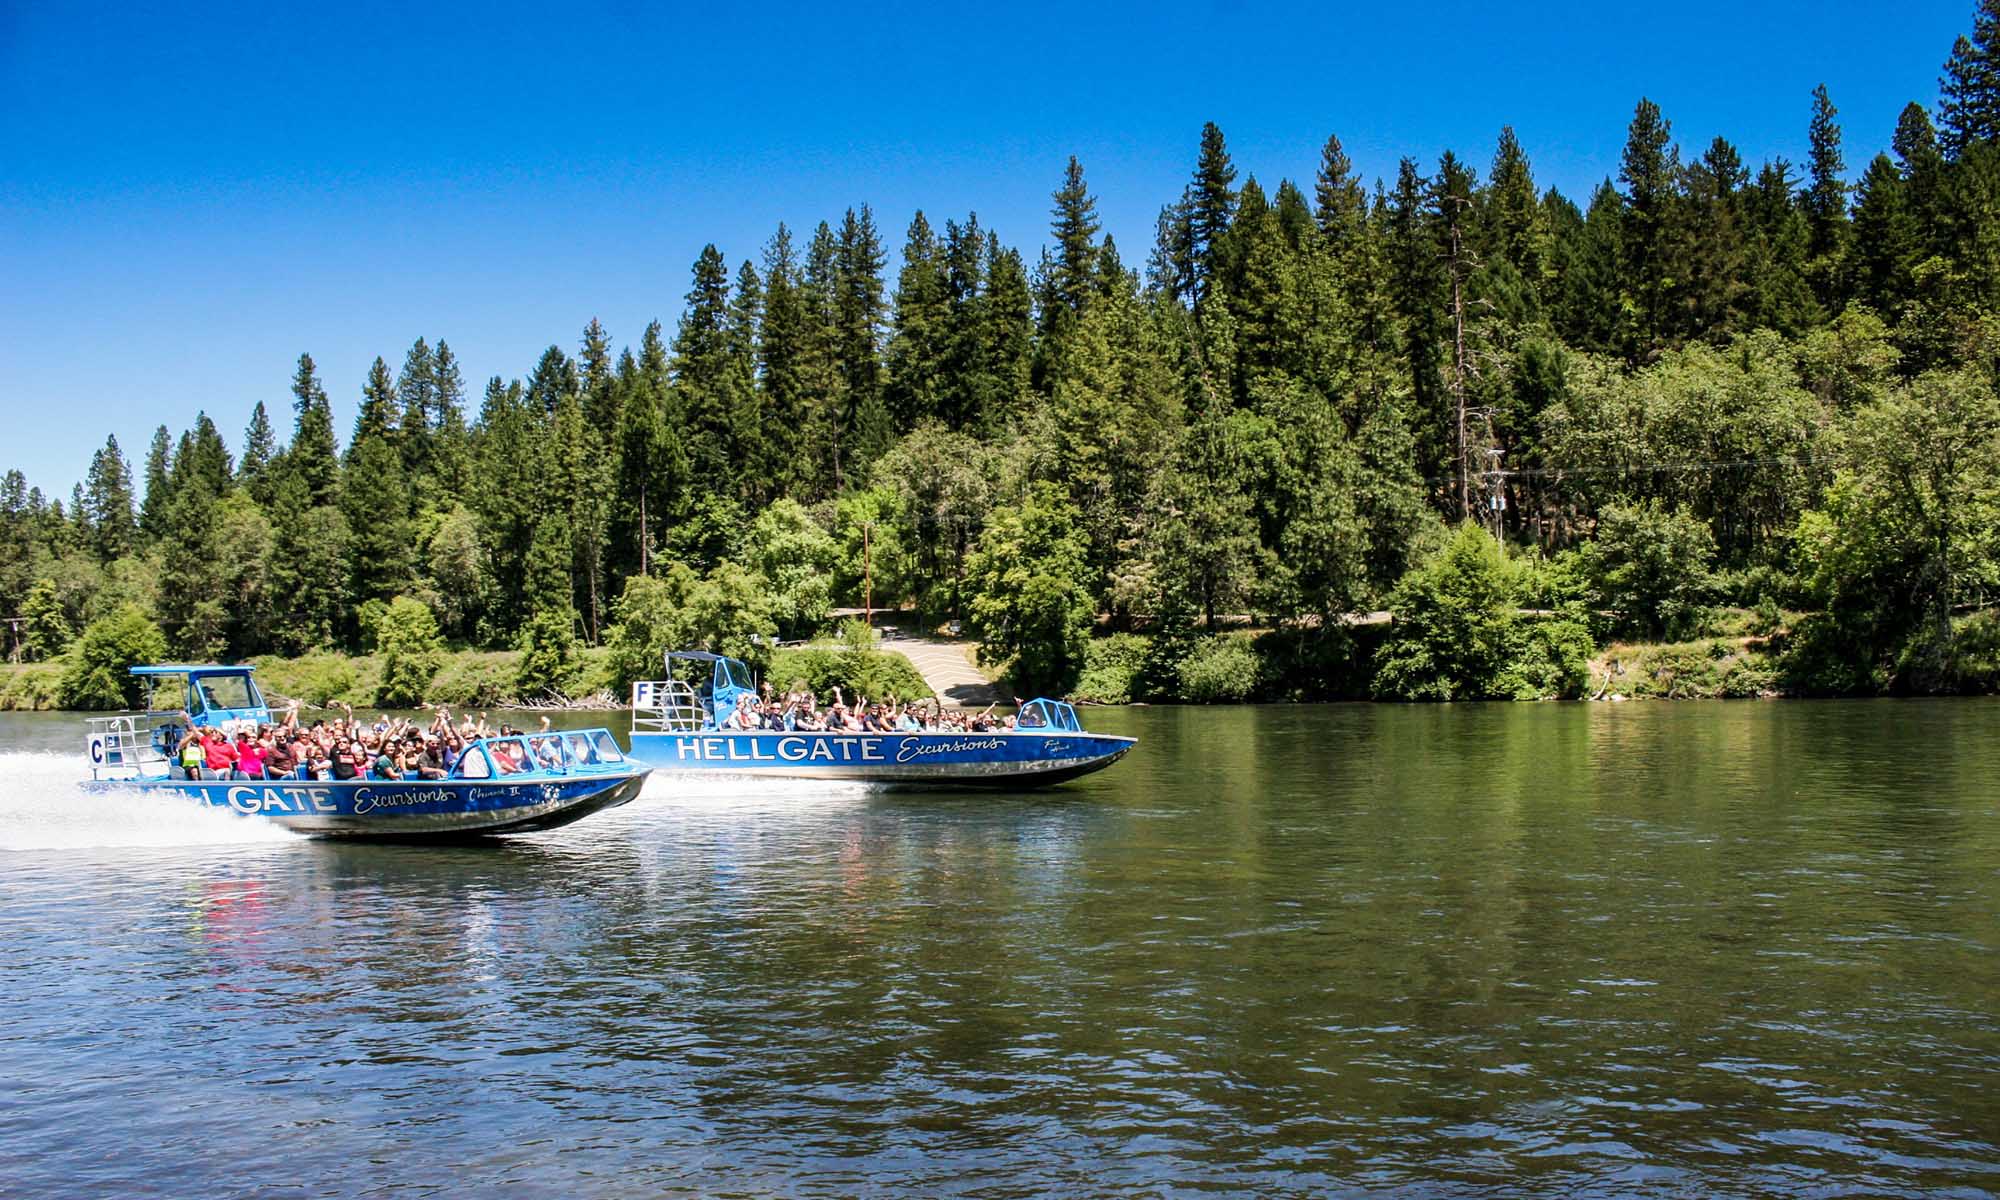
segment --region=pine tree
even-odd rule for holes
[[[1482,254],[1510,265],[1528,287],[1538,290],[1543,271],[1544,243],[1540,204],[1529,163],[1510,125],[1502,129],[1493,160],[1488,187],[1480,194],[1479,229]]]
[[[1841,131],[1826,87],[1822,83],[1813,91],[1808,186],[1803,201],[1809,228],[1809,273],[1821,303],[1831,309],[1840,308],[1844,258],[1849,232],[1847,215],[1848,187],[1843,178],[1845,164],[1841,149]]]
[[[301,354],[292,389],[295,400],[296,423],[294,433],[285,455],[288,472],[298,477],[306,487],[299,507],[306,510],[334,503],[338,488],[339,461],[330,403],[316,376],[314,363],[309,354]]]
[[[985,295],[988,237],[981,229],[976,214],[969,214],[964,224],[948,218],[940,252],[944,291],[944,304],[941,352],[941,381],[935,414],[952,430],[963,430],[995,388],[985,374],[989,368],[985,334],[987,299]],[[1103,265],[1100,251],[1100,279]]]
[[[613,360],[610,338],[600,321],[593,316],[584,329],[578,357],[583,416],[590,428],[607,433],[617,428],[616,395],[613,384]]]
[[[1972,144],[2000,140],[2000,0],[1977,0],[1972,37],[1958,37],[1939,81],[1941,95],[1939,119],[1942,146],[1949,157],[1956,160]]]
[[[378,356],[372,363],[364,387],[353,436],[347,451],[346,464],[351,469],[365,442],[381,441],[397,451],[400,460],[400,437],[396,422],[399,414],[399,403],[394,382],[384,360]]]
[[[1236,197],[1232,187],[1237,174],[1227,151],[1222,132],[1212,121],[1204,124],[1197,167],[1189,193],[1187,215],[1189,243],[1195,267],[1193,298],[1197,308],[1203,302],[1218,272],[1220,253],[1234,213]]]
[[[799,270],[788,227],[781,223],[765,248],[763,273],[765,292],[763,335],[758,344],[758,369],[762,402],[760,425],[765,433],[760,446],[767,457],[751,467],[781,493],[790,495],[803,480],[800,447],[811,400],[804,375],[812,333],[800,288]]]
[[[401,449],[406,471],[417,490],[424,490],[428,479],[435,470],[435,433],[433,419],[437,409],[435,368],[436,361],[425,339],[420,337],[411,345],[394,385],[401,410],[398,422]]]
[[[1033,352],[1032,299],[1025,266],[1018,250],[1002,247],[997,237],[989,235],[986,250],[986,288],[981,314],[981,348],[983,368],[978,377],[980,388],[958,429],[983,431],[1011,423],[1010,415],[1027,392]]]
[[[1851,263],[1855,296],[1881,313],[1894,313],[1913,295],[1915,267],[1921,258],[1924,241],[1909,199],[1910,186],[1887,154],[1878,154],[1871,162],[1859,186],[1853,225],[1853,247]]]
[[[91,531],[91,548],[101,562],[109,563],[131,552],[136,540],[131,473],[115,438],[111,435],[103,448],[94,453],[88,470],[84,509]]]
[[[166,508],[170,500],[171,436],[167,427],[163,424],[157,426],[150,443],[145,468],[145,492],[139,518],[139,528],[148,541],[155,541],[164,533]]]
[[[451,497],[463,497],[471,486],[469,456],[469,432],[465,421],[463,378],[455,357],[444,340],[440,339],[433,353],[431,370],[433,409],[428,422],[433,431],[433,468],[438,494]]]
[[[737,412],[731,390],[732,379],[729,328],[729,293],[726,263],[712,243],[703,248],[692,268],[692,286],[687,294],[673,349],[673,380],[680,408],[687,414],[691,465],[696,477],[719,481],[731,478],[738,447],[735,423]]]
[[[272,466],[277,454],[275,436],[264,404],[260,400],[254,406],[245,434],[243,452],[237,466],[237,481],[258,504],[268,506],[272,498]]]
[[[1679,172],[1677,152],[1671,143],[1671,126],[1654,102],[1643,98],[1635,109],[1621,163],[1620,179],[1626,186],[1622,246],[1624,253],[1623,272],[1637,301],[1643,324],[1636,353],[1677,333],[1673,310],[1673,283],[1676,277],[1670,226]]]
[[[171,493],[176,496],[191,490],[198,490],[211,500],[218,499],[230,490],[234,482],[233,464],[225,443],[213,422],[204,412],[198,412],[194,428],[183,435],[174,455],[170,486]]]
[[[1406,333],[1406,353],[1422,474],[1436,480],[1454,476],[1443,351],[1448,337],[1444,318],[1449,306],[1449,291],[1437,250],[1434,217],[1427,184],[1413,160],[1406,158],[1400,161],[1395,191],[1389,195],[1383,218],[1383,233],[1392,304]]]
[[[945,382],[944,371],[948,331],[948,285],[940,247],[924,213],[919,209],[909,227],[894,299],[894,314],[887,352],[886,398],[897,433],[904,434],[937,414]]]
[[[1907,200],[1923,251],[1927,254],[1938,245],[1941,234],[1940,190],[1945,164],[1930,117],[1922,105],[1911,101],[1901,112],[1892,142],[1897,165],[1907,188]]]
[[[1749,264],[1738,195],[1749,179],[1736,149],[1722,137],[1715,138],[1703,155],[1684,172],[1689,229],[1694,250],[1690,257],[1688,278],[1684,291],[1691,328],[1695,334],[1720,343],[1742,330]]]
[[[865,477],[867,468],[886,447],[890,438],[889,420],[883,404],[880,350],[884,320],[883,267],[885,258],[868,205],[846,211],[838,235],[835,286],[835,344],[843,385],[840,430],[833,447],[833,474],[837,488]]]
[[[1080,317],[1096,288],[1097,237],[1101,229],[1094,198],[1089,194],[1080,162],[1074,155],[1069,157],[1062,185],[1053,195],[1051,232],[1057,248],[1044,305],[1044,329],[1052,329],[1053,313],[1065,312],[1071,317]]]

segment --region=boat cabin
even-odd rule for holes
[[[195,727],[222,729],[226,732],[272,722],[270,709],[254,679],[251,665],[168,664],[132,666],[129,673],[145,682],[145,704],[141,711],[87,719],[88,737],[87,751],[95,778],[106,772],[166,775],[172,753],[188,727],[180,715],[184,712]]]
[[[755,680],[743,661],[705,651],[675,650],[665,654],[665,679],[635,683],[633,703],[635,710],[655,714],[660,731],[689,731],[715,727],[735,709],[739,695],[756,695]]]
[[[254,666],[235,666],[173,664],[131,667],[131,673],[144,681],[146,689],[145,713],[188,713],[195,726],[220,728],[238,724],[267,724],[272,722],[272,714],[253,676]]]

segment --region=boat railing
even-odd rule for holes
[[[670,679],[661,681],[638,681],[633,684],[632,701],[633,713],[631,731],[635,733],[679,733],[700,731],[706,725],[707,713],[692,685],[684,680]]]
[[[179,725],[178,719],[168,714],[150,713],[121,713],[109,716],[87,718],[88,733],[87,750],[93,778],[101,778],[105,773],[126,774],[146,774],[149,768],[164,768],[168,763],[167,756],[154,741],[154,729]]]

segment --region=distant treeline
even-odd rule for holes
[[[1346,644],[1343,614],[1386,606],[1398,619],[1366,666],[1375,695],[1425,696],[1575,692],[1576,656],[1607,637],[1698,634],[1713,604],[1809,612],[1785,635],[1792,687],[1827,692],[1966,688],[1967,614],[1988,604],[2000,560],[2000,0],[1980,0],[1971,33],[1950,50],[1936,107],[1908,104],[1882,152],[1851,168],[1827,89],[1801,98],[1809,160],[1748,165],[1726,139],[1684,148],[1652,101],[1637,103],[1619,171],[1582,203],[1536,184],[1527,151],[1503,128],[1485,174],[1453,152],[1368,186],[1332,136],[1310,181],[1267,186],[1234,164],[1220,129],[1204,127],[1189,184],[1160,211],[1155,244],[1136,267],[1102,230],[1082,166],[1072,157],[1054,195],[1049,243],[1031,263],[977,220],[913,217],[894,266],[866,205],[798,240],[782,224],[753,262],[703,248],[672,336],[656,322],[622,352],[593,319],[574,354],[552,345],[523,380],[490,379],[473,414],[452,350],[419,338],[396,371],[377,358],[344,447],[311,357],[300,356],[285,443],[260,403],[236,453],[206,414],[179,436],[160,426],[134,475],[113,438],[65,505],[9,472],[0,501],[0,615],[18,614],[21,653],[57,656],[94,620],[153,619],[172,654],[199,659],[373,647],[398,596],[398,638],[525,649],[524,683],[562,687],[580,644],[624,643],[634,663],[671,638],[742,652],[823,626],[833,603],[911,604],[933,619],[961,618],[1028,688],[1073,684],[1096,625],[1155,631],[1154,644],[1193,656],[1218,615],[1248,613],[1304,639]],[[1488,647],[1458,615],[1544,610]]]

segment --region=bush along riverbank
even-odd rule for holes
[[[1426,554],[1389,596],[1387,617],[1209,634],[1188,623],[1149,633],[1117,633],[1089,640],[1076,667],[1075,699],[1094,703],[1343,700],[1710,698],[1916,694],[1990,694],[2000,690],[2000,609],[1953,614],[1948,623],[1914,622],[1898,635],[1883,637],[1836,606],[1816,612],[1784,611],[1768,596],[1753,609],[1713,606],[1714,579],[1667,554],[1609,563],[1595,547],[1579,554],[1510,556],[1484,531],[1468,524]]]
[[[251,659],[266,695],[315,707],[337,706],[409,708],[443,703],[459,709],[542,708],[618,708],[629,701],[629,683],[609,647],[579,650],[563,690],[525,691],[520,686],[524,651],[439,651],[427,676],[385,653],[354,655],[329,652],[292,657],[262,656]],[[838,685],[848,695],[926,699],[932,694],[915,668],[900,654],[865,648],[833,646],[785,648],[770,653],[763,674],[781,691],[798,682],[824,696]],[[73,659],[42,663],[0,665],[0,711],[108,710],[136,703],[115,681],[124,665],[80,667]],[[115,695],[89,686],[100,670],[99,682],[116,689]],[[657,656],[644,678],[660,675]]]

